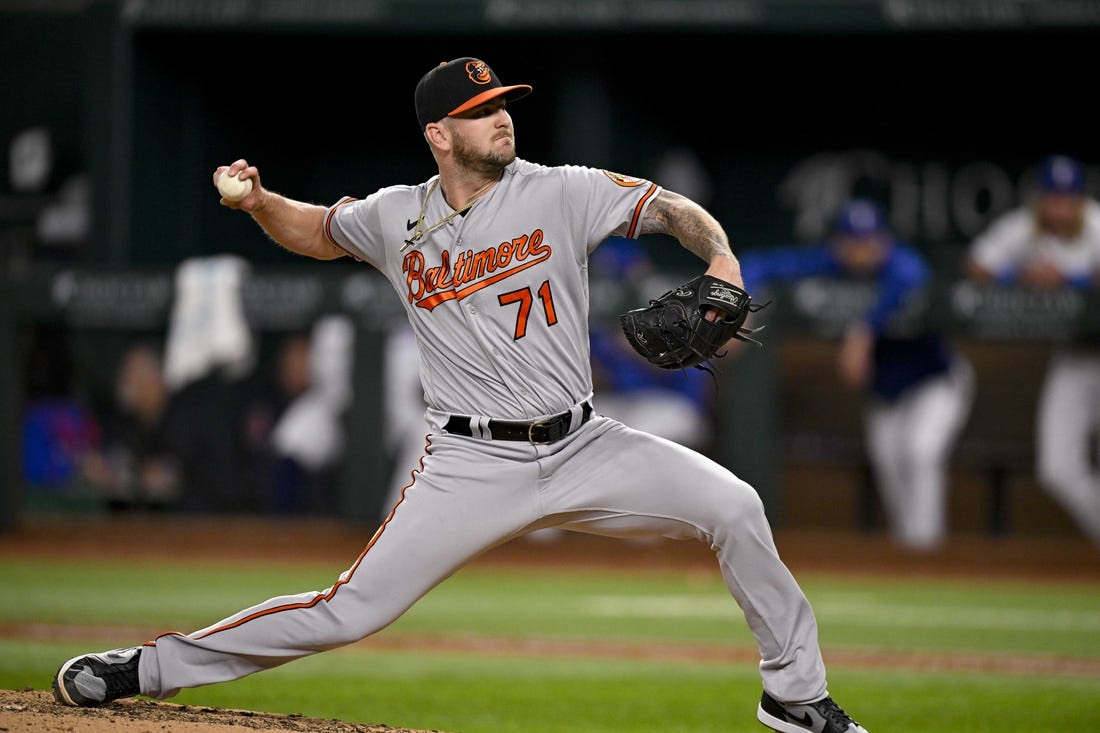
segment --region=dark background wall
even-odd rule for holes
[[[696,153],[713,183],[711,206],[740,245],[766,245],[794,237],[794,205],[780,197],[782,186],[799,162],[823,153],[878,156],[859,185],[886,200],[915,189],[927,209],[942,195],[947,222],[931,232],[918,218],[907,234],[929,247],[965,240],[947,205],[950,192],[934,189],[966,166],[985,162],[1014,179],[1042,155],[1056,150],[1097,161],[1097,113],[1088,108],[1085,82],[1095,31],[1058,31],[870,33],[602,32],[461,34],[349,33],[234,33],[143,31],[134,34],[133,238],[129,258],[138,262],[170,262],[195,249],[237,247],[261,261],[281,258],[246,221],[213,207],[209,173],[241,155],[260,165],[268,185],[292,196],[327,204],[342,195],[361,196],[392,182],[417,183],[435,170],[412,113],[412,89],[421,74],[437,62],[462,55],[482,56],[507,82],[530,82],[537,91],[513,106],[520,156],[546,163],[577,162],[655,178],[658,155],[675,146]],[[968,195],[982,213],[1006,205],[980,190]]]
[[[78,258],[90,264],[171,264],[190,254],[235,250],[258,262],[292,262],[246,220],[219,209],[209,178],[215,167],[242,155],[261,166],[267,186],[321,204],[397,182],[419,182],[434,170],[415,123],[411,94],[419,75],[440,61],[467,54],[484,57],[506,82],[529,81],[537,91],[513,107],[521,156],[544,163],[585,163],[658,179],[661,154],[683,148],[697,157],[709,180],[707,202],[740,248],[813,236],[827,204],[819,191],[837,164],[848,172],[844,186],[877,196],[892,208],[900,232],[947,264],[981,224],[1023,196],[1030,166],[1045,153],[1061,151],[1097,164],[1099,115],[1088,102],[1093,50],[1100,35],[1100,4],[1083,0],[1050,6],[1025,0],[991,4],[857,1],[836,5],[782,1],[716,2],[459,2],[320,3],[156,1],[129,3],[64,1],[49,3],[0,2],[0,76],[6,103],[0,110],[0,143],[29,125],[49,124],[70,157],[93,173],[95,226]]]

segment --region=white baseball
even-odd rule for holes
[[[236,202],[242,200],[251,192],[253,187],[251,179],[247,178],[242,180],[234,176],[224,173],[218,178],[217,187],[222,196],[227,200]]]

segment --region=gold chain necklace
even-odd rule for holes
[[[454,218],[465,213],[473,207],[496,181],[491,180],[475,193],[463,207],[450,213],[426,229],[422,227],[429,199],[441,180],[437,177],[430,186],[420,209],[415,231],[410,238],[405,240],[399,251],[403,252],[407,248],[415,244],[435,230],[441,227]]]

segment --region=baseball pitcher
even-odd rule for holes
[[[738,335],[751,303],[723,228],[700,206],[647,180],[584,166],[543,166],[518,158],[509,104],[532,91],[529,85],[505,86],[483,61],[466,57],[440,64],[422,77],[415,90],[415,112],[439,173],[421,184],[387,186],[361,199],[346,197],[327,207],[294,201],[262,186],[259,170],[242,159],[214,171],[215,186],[223,175],[252,183],[243,197],[222,204],[248,213],[273,240],[291,251],[324,261],[348,256],[376,268],[389,279],[415,333],[430,431],[409,485],[360,555],[329,589],[273,598],[190,634],[169,632],[139,646],[74,657],[61,666],[52,682],[57,699],[68,705],[93,706],[136,694],[167,699],[183,688],[227,681],[362,639],[386,627],[435,586],[486,549],[546,526],[613,537],[662,537],[702,541],[714,550],[720,569],[758,644],[763,692],[756,715],[765,726],[789,733],[866,733],[829,696],[813,610],[778,554],[761,501],[753,488],[714,461],[673,442],[639,431],[600,415],[593,393],[589,355],[587,258],[606,237],[665,233],[704,261],[706,270],[665,301],[677,313],[635,314],[623,321],[650,359],[666,368],[692,368]]]

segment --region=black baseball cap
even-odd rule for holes
[[[422,128],[445,117],[458,114],[503,95],[509,101],[523,97],[532,91],[531,85],[522,85],[503,86],[494,72],[483,61],[470,57],[462,57],[440,64],[425,74],[418,83],[415,92],[415,105],[418,122]]]

